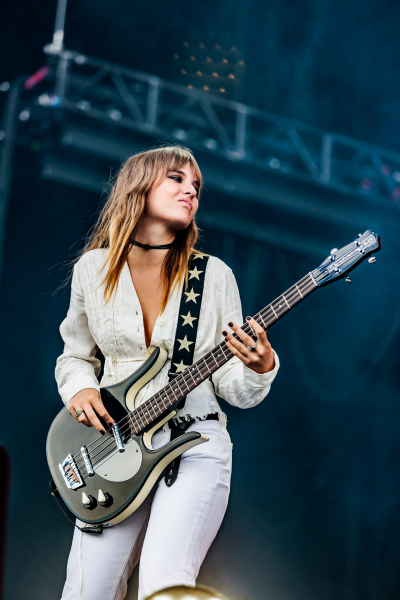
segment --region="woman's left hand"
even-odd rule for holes
[[[271,346],[267,338],[266,332],[252,317],[247,317],[246,321],[253,329],[258,339],[257,342],[243,331],[239,326],[232,322],[228,323],[229,326],[233,331],[244,343],[242,343],[231,334],[226,331],[222,332],[225,338],[229,350],[243,362],[250,369],[259,374],[263,374],[272,371],[275,366],[275,360]],[[253,351],[249,349],[255,346],[255,342],[257,347]]]

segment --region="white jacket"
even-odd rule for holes
[[[65,343],[64,352],[57,360],[55,375],[61,397],[66,406],[74,395],[85,388],[99,388],[119,382],[128,376],[148,358],[150,352],[146,347],[141,306],[132,281],[127,262],[123,267],[114,299],[106,305],[103,298],[103,289],[100,283],[104,274],[99,273],[107,254],[107,250],[99,249],[87,252],[75,265],[72,281],[70,306],[66,317],[60,327],[60,333]],[[207,267],[194,358],[195,362],[223,340],[222,331],[227,330],[230,320],[240,325],[243,321],[239,294],[235,278],[230,268],[218,258],[210,256]],[[212,375],[216,394],[231,404],[245,409],[257,405],[268,393],[279,367],[279,359],[275,353],[275,368],[271,372],[259,375],[248,368],[235,356]],[[168,349],[168,360],[161,370],[140,392],[139,399],[148,399],[168,383],[168,372],[170,368],[183,283],[171,297],[163,314],[158,317],[153,330],[150,348],[158,346]],[[221,412],[211,381],[207,380],[188,394],[184,409],[178,412],[178,416],[188,415],[199,418],[210,413]],[[100,371],[100,361],[95,357],[99,347],[106,359],[104,375],[99,386],[97,376]],[[187,327],[190,334],[190,323]]]

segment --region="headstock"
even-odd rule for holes
[[[369,229],[363,234],[359,234],[355,241],[340,249],[333,249],[329,257],[316,269],[311,272],[316,284],[320,287],[328,284],[340,278],[346,277],[346,282],[351,283],[348,274],[351,271],[363,261],[368,258],[368,262],[373,263],[377,259],[371,255],[377,252],[381,249],[380,238]]]

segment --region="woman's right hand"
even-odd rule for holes
[[[100,395],[96,389],[90,388],[86,388],[74,395],[69,402],[69,412],[77,421],[88,427],[94,426],[103,436],[105,431],[96,413],[108,424],[111,426],[114,421],[105,408]],[[84,410],[77,418],[75,412],[80,410]]]

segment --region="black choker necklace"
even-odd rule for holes
[[[146,244],[141,244],[140,242],[134,241],[133,240],[133,245],[136,246],[137,246],[146,250],[155,249],[162,249],[162,250],[171,248],[173,245],[173,243],[169,244],[153,246]]]

